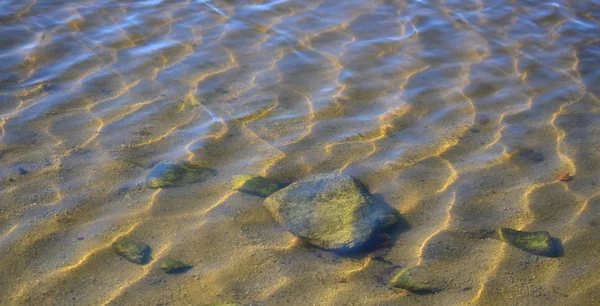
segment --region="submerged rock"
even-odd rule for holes
[[[131,262],[139,264],[144,264],[148,262],[150,255],[151,250],[150,246],[142,242],[127,238],[121,238],[112,243],[112,247],[115,252],[122,257]]]
[[[476,120],[477,124],[481,125],[485,125],[490,122],[490,118],[489,116],[485,114],[482,114],[478,116]]]
[[[296,182],[276,192],[265,199],[264,205],[278,222],[285,227],[293,234],[313,245],[324,249],[338,251],[353,251],[358,250],[365,246],[370,239],[381,230],[392,225],[398,221],[398,213],[392,208],[382,203],[375,202],[365,186],[359,181],[347,175],[329,174],[331,175],[316,175]]]
[[[157,165],[146,178],[146,185],[150,188],[162,188],[177,187],[189,184],[201,182],[216,174],[215,170],[191,164],[187,162],[177,164],[173,163],[165,163]]]
[[[552,238],[547,231],[528,232],[516,230],[508,228],[501,228],[498,233],[502,241],[528,252],[538,255],[549,256],[553,257],[560,256],[561,250],[559,243]]]
[[[160,267],[165,273],[170,274],[178,273],[182,273],[190,269],[192,267],[178,260],[172,259],[168,259],[162,263]]]
[[[557,180],[565,182],[568,181],[572,180],[573,177],[569,174],[571,173],[564,173],[562,174],[558,176],[557,175]]]
[[[541,162],[544,160],[544,156],[540,153],[535,151],[532,149],[524,147],[515,147],[517,148],[511,147],[513,148],[509,148],[509,153],[511,158],[514,159],[520,159],[530,161],[536,163]]]
[[[429,283],[429,281],[425,279],[426,275],[423,272],[423,268],[416,266],[417,267],[406,268],[402,269],[394,276],[390,282],[390,286],[407,290],[417,294],[429,294],[437,292],[443,290]]]
[[[237,189],[238,191],[253,195],[265,198],[269,196],[282,188],[281,184],[280,184],[269,179],[262,177],[258,176],[256,177],[247,177],[240,185]]]

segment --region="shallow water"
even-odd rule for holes
[[[587,305],[600,304],[600,220],[600,150],[600,1],[322,1],[297,0],[261,1],[107,1],[2,0],[0,14],[0,302],[7,305],[198,305],[221,303],[276,305]],[[259,175],[288,183],[315,173],[347,173],[360,179],[373,192],[399,211],[409,226],[380,257],[342,257],[301,243],[274,221],[257,197],[232,190],[231,178],[239,174]],[[144,179],[156,163],[186,161],[214,169],[217,175],[200,183],[165,189],[145,188]],[[556,258],[533,255],[482,234],[501,227],[548,232],[563,242],[564,256]],[[429,268],[433,282],[443,282],[445,289],[433,295],[417,295],[387,286],[388,279],[403,266]],[[144,266],[125,261],[111,250],[110,244],[121,236],[142,240],[152,247],[152,260]],[[194,265],[187,273],[166,276],[158,266],[169,257]],[[561,183],[555,177],[568,171],[574,178]]]

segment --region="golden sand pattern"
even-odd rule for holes
[[[587,305],[600,304],[600,270],[598,233],[600,212],[598,130],[600,119],[599,55],[600,5],[590,1],[306,1],[208,1],[7,1],[0,8],[0,305],[201,305],[219,303],[286,305]],[[381,260],[339,256],[307,246],[280,227],[261,205],[261,199],[234,191],[231,181],[234,175],[250,173],[288,182],[325,171],[355,175],[402,214],[410,228],[402,233]],[[217,176],[198,185],[154,190],[143,187],[144,177],[156,163],[183,160],[218,170]],[[560,258],[537,257],[481,234],[502,227],[531,231],[544,230],[561,239],[566,253]],[[400,268],[417,265],[432,269],[448,288],[433,295],[421,296],[387,288],[387,279]],[[141,266],[120,259],[109,246],[122,236],[136,237],[153,247],[151,263]],[[165,258],[176,258],[194,266],[183,275],[166,275],[158,267]],[[523,147],[543,155],[543,161],[531,161],[512,152]],[[570,172],[574,180],[563,182],[555,177]]]

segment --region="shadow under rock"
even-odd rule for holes
[[[547,254],[542,254],[542,255],[550,257],[562,257],[564,254],[564,250],[561,239],[552,237],[551,240],[551,251]]]
[[[394,246],[397,239],[401,234],[411,229],[410,225],[404,217],[393,207],[387,202],[381,194],[372,194],[372,198],[375,206],[375,210],[390,213],[395,217],[396,221],[394,224],[388,225],[379,225],[365,244],[364,244],[359,248],[348,250],[334,251],[332,252],[338,255],[348,257],[359,258],[369,256],[376,258],[383,256],[383,253]],[[379,257],[377,253],[382,253]]]

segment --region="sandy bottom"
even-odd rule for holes
[[[0,292],[0,305],[207,305],[223,303],[262,305],[590,305],[600,304],[600,191],[600,72],[600,5],[585,1],[307,1],[37,1],[5,0],[0,8]],[[258,175],[288,183],[317,173],[342,173],[358,177],[376,196],[401,212],[407,226],[380,256],[343,257],[312,247],[295,238],[272,219],[258,197],[234,191],[232,180],[238,174]],[[157,163],[186,161],[217,170],[217,175],[201,183],[163,189],[145,188],[144,179]],[[555,258],[533,255],[484,234],[502,227],[531,231],[547,231],[562,242],[565,255]],[[388,280],[403,267],[422,266],[431,282],[446,287],[436,294],[420,295],[388,287]],[[142,240],[153,248],[150,262],[142,266],[122,259],[110,247],[120,236]],[[184,274],[166,275],[159,267],[169,257],[194,266]],[[566,172],[574,178],[565,182],[555,179]]]

